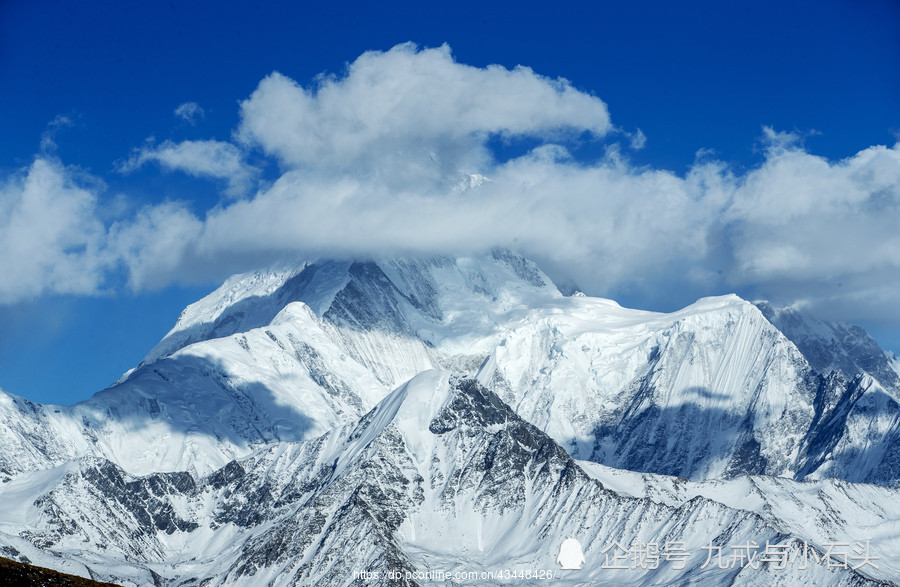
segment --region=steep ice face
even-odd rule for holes
[[[674,314],[653,314],[628,310],[609,302],[586,297],[567,298],[568,306],[521,325],[506,336],[479,374],[479,380],[491,386],[523,416],[543,428],[574,455],[622,468],[701,478],[747,473],[792,474],[804,433],[811,421],[815,386],[812,373],[794,346],[766,321],[755,307],[734,296],[704,299]]]
[[[885,354],[887,360],[892,369],[898,374],[898,377],[900,377],[900,356],[898,356],[892,351],[886,351]]]
[[[775,308],[766,302],[755,302],[765,317],[794,343],[814,369],[826,376],[832,371],[838,372],[848,381],[860,374],[867,374],[876,379],[887,390],[897,390],[895,397],[900,398],[900,376],[878,344],[863,328],[852,324],[820,320],[793,307]]]
[[[857,482],[864,482],[896,487],[900,478],[900,407],[892,394],[888,393],[875,379],[867,375],[860,375],[847,384],[839,374],[833,373],[823,383],[816,399],[816,416],[809,432],[798,476],[819,479],[832,477]]]
[[[60,463],[91,451],[91,443],[83,436],[81,423],[71,417],[69,407],[36,404],[26,399],[0,390],[0,484],[7,482],[21,472],[50,468]]]
[[[546,304],[514,322],[478,373],[479,381],[493,389],[522,416],[539,426],[575,456],[620,468],[703,479],[744,474],[764,474],[802,478],[836,477],[894,486],[898,481],[897,443],[900,439],[896,414],[900,408],[893,395],[872,379],[825,378],[816,373],[796,347],[752,305],[735,296],[709,297],[670,315],[627,310],[610,301],[578,296]]]

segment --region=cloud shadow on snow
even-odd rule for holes
[[[102,391],[69,409],[87,412],[104,411],[103,419],[136,430],[154,423],[162,423],[175,433],[183,435],[201,434],[239,446],[280,441],[290,442],[308,439],[316,422],[296,407],[279,400],[271,389],[259,381],[238,381],[228,376],[224,364],[218,360],[190,355],[177,355],[140,367],[125,382]],[[101,427],[108,424],[97,422]]]
[[[704,479],[708,468],[725,455],[728,459],[724,476],[731,477],[746,474],[769,474],[769,464],[760,451],[761,445],[753,435],[751,414],[741,414],[688,402],[678,406],[661,408],[655,405],[628,414],[616,424],[596,426],[594,433],[594,449],[589,460],[608,466],[632,471],[677,476],[695,480]],[[689,390],[699,397],[709,399],[726,398],[725,394],[718,393],[704,387],[696,387]]]

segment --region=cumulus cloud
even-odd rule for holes
[[[29,299],[45,293],[96,294],[104,282],[110,259],[105,248],[105,228],[98,218],[96,184],[79,185],[76,179],[78,172],[65,168],[52,158],[38,158],[32,165],[9,178],[0,188],[0,273],[0,304]]]
[[[838,318],[900,320],[900,147],[873,146],[837,162],[806,152],[798,135],[764,128],[760,165],[740,174],[705,151],[686,174],[635,166],[614,147],[596,160],[579,160],[569,148],[581,139],[599,140],[612,129],[604,102],[564,81],[543,77],[526,68],[476,68],[456,63],[447,47],[421,50],[405,44],[386,52],[368,52],[348,66],[344,75],[323,77],[307,88],[277,73],[267,77],[241,106],[241,121],[233,142],[191,141],[146,146],[127,163],[134,168],[152,160],[168,168],[226,181],[232,194],[256,176],[245,162],[248,150],[257,149],[277,160],[282,175],[250,196],[228,199],[198,217],[187,205],[171,202],[147,206],[133,216],[107,225],[97,220],[96,195],[66,182],[66,169],[44,161],[22,177],[49,177],[45,196],[22,180],[5,188],[0,226],[38,226],[49,215],[47,251],[27,238],[15,250],[25,286],[4,292],[6,300],[43,291],[95,292],[109,267],[125,266],[133,289],[160,287],[177,280],[224,278],[228,273],[287,258],[413,254],[463,254],[501,245],[517,250],[591,294],[683,303],[702,295],[734,290],[746,297],[766,297],[777,303],[803,302]],[[536,147],[510,160],[495,160],[490,145],[497,139],[525,138]],[[8,211],[27,198],[40,202],[12,221]],[[646,138],[639,130],[632,138],[636,149]],[[86,278],[79,282],[73,276],[76,266]],[[53,209],[68,209],[67,215],[47,214]],[[41,272],[24,262],[36,258]],[[55,208],[57,198],[70,208]]]
[[[133,218],[114,223],[109,230],[109,243],[120,261],[128,268],[131,286],[134,290],[155,289],[183,276],[190,268],[188,264],[189,251],[202,227],[202,222],[181,203],[167,202],[143,208]]]
[[[192,125],[196,125],[197,121],[205,117],[205,111],[200,105],[195,102],[187,102],[180,105],[175,109],[174,114]]]
[[[764,289],[766,294],[781,298],[799,298],[819,306],[858,304],[869,309],[870,319],[885,311],[896,318],[900,289],[900,147],[872,146],[842,161],[831,162],[802,150],[795,140],[785,142],[784,136],[769,145],[764,165],[746,174],[734,192],[723,219],[733,225],[732,243],[734,262],[729,275],[733,284]]]
[[[551,139],[586,133],[601,136],[610,130],[609,114],[602,100],[576,89],[567,80],[546,78],[523,66],[511,70],[498,66],[476,68],[455,62],[448,47],[419,50],[412,44],[402,44],[386,52],[367,52],[347,67],[346,75],[322,77],[314,88],[305,88],[277,72],[264,79],[250,98],[241,104],[241,122],[237,136],[246,144],[258,146],[275,157],[285,166],[346,174],[395,178],[397,184],[441,180],[448,173],[481,167],[490,156],[484,145],[486,137],[495,136],[511,139],[524,136]]]
[[[184,172],[196,177],[205,177],[223,180],[228,184],[224,192],[232,197],[247,193],[259,171],[244,161],[243,153],[238,147],[230,143],[212,140],[198,141],[189,140],[178,143],[166,141],[158,145],[149,144],[137,151],[124,163],[120,167],[120,171],[127,172],[132,171],[149,162],[156,162],[166,169]]]

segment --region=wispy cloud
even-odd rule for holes
[[[723,219],[732,224],[731,239],[734,264],[728,276],[736,285],[752,285],[778,298],[796,297],[823,304],[857,304],[867,308],[873,319],[881,312],[898,318],[897,304],[900,300],[900,164],[900,147],[870,147],[842,161],[832,162],[808,153],[782,133],[769,144],[765,163],[742,178],[731,198]]]
[[[57,149],[56,136],[59,131],[64,128],[71,127],[73,123],[70,117],[63,115],[59,115],[50,122],[41,137],[40,146],[41,153],[48,155],[55,153]]]
[[[635,150],[639,150],[643,149],[646,145],[646,136],[641,129],[638,128],[634,134],[630,135],[630,144],[631,148]]]
[[[174,114],[185,121],[192,125],[196,125],[197,121],[205,117],[205,111],[197,102],[187,102],[180,105],[175,109]]]
[[[166,168],[226,181],[231,194],[247,188],[257,172],[245,162],[247,150],[257,149],[277,159],[282,175],[250,197],[226,200],[199,217],[185,205],[170,202],[146,207],[134,216],[105,225],[97,220],[96,194],[67,182],[68,169],[41,159],[25,175],[4,187],[0,219],[24,240],[0,261],[23,275],[23,286],[5,285],[4,301],[45,291],[96,292],[111,267],[125,266],[135,289],[158,287],[180,280],[224,277],[227,273],[284,258],[469,252],[500,245],[517,249],[596,295],[621,295],[623,291],[658,300],[679,291],[684,298],[729,289],[786,303],[800,300],[841,317],[900,321],[900,147],[874,146],[836,162],[806,152],[798,135],[764,128],[760,166],[738,173],[706,151],[684,175],[634,165],[614,148],[595,161],[577,160],[567,148],[573,139],[600,138],[612,128],[604,102],[564,81],[543,77],[526,68],[472,67],[455,62],[448,48],[419,50],[406,44],[385,52],[365,53],[340,76],[326,76],[307,89],[279,73],[268,76],[241,106],[241,122],[234,142],[190,141],[145,146],[125,166],[137,167],[153,160]],[[489,145],[498,137],[523,137],[538,146],[512,160],[496,161]],[[51,215],[47,251],[28,235],[29,226],[38,225]],[[42,212],[12,215],[22,201],[44,202],[41,197],[55,199],[37,206]],[[46,197],[26,185],[31,175],[51,183]],[[639,130],[631,139],[638,144],[646,140]],[[68,209],[67,216],[47,212]]]
[[[204,177],[223,180],[228,184],[224,192],[231,196],[243,195],[251,188],[253,180],[258,175],[258,170],[245,162],[242,151],[234,144],[212,140],[204,141],[185,141],[178,143],[166,141],[158,145],[148,144],[134,153],[129,159],[119,166],[120,171],[130,172],[149,162],[156,162],[166,169],[184,172],[196,177]]]

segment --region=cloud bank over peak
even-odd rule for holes
[[[131,287],[138,290],[198,279],[219,280],[234,272],[277,261],[325,256],[373,256],[403,254],[464,254],[495,246],[511,247],[541,263],[551,274],[595,295],[630,296],[650,304],[678,298],[677,303],[728,290],[781,303],[803,302],[837,318],[900,320],[900,147],[872,146],[838,162],[807,153],[797,135],[764,128],[761,164],[740,174],[708,153],[684,174],[633,165],[612,143],[604,155],[586,161],[573,147],[586,139],[602,141],[614,131],[605,103],[565,81],[541,76],[527,68],[473,67],[455,62],[448,46],[425,50],[406,43],[386,52],[365,52],[340,75],[322,75],[308,88],[277,72],[267,76],[240,106],[241,120],[232,141],[187,141],[145,145],[125,166],[156,162],[165,168],[226,182],[225,196],[219,204],[199,215],[179,202],[151,203],[132,216],[105,223],[97,211],[98,185],[77,187],[70,169],[43,157],[6,184],[0,195],[0,236],[27,234],[30,226],[53,219],[46,249],[22,240],[0,262],[0,272],[18,271],[22,285],[3,285],[0,301],[6,303],[47,292],[93,293],[115,272],[123,270]],[[41,177],[52,187],[44,196],[76,218],[71,226],[48,212],[17,212],[38,196],[34,186]],[[497,159],[492,144],[523,138],[531,150],[508,160]],[[274,181],[258,183],[259,169],[246,161],[268,156],[280,169]],[[648,139],[639,129],[630,139],[636,149]]]
[[[864,307],[869,319],[899,320],[900,294],[900,196],[900,147],[873,146],[841,161],[831,162],[806,152],[794,143],[786,146],[779,140],[768,150],[764,164],[740,179],[722,219],[730,228],[729,239],[733,255],[730,279],[736,286],[752,286],[767,296],[802,301],[839,316],[854,312],[853,306]]]
[[[420,50],[409,42],[385,52],[369,51],[350,64],[344,76],[324,76],[309,90],[277,72],[263,79],[254,93],[240,105],[242,120],[237,135],[244,143],[258,146],[278,159],[285,167],[372,173],[393,160],[415,160],[421,156],[441,161],[444,169],[482,164],[484,139],[493,135],[509,139],[523,136],[549,139],[587,132],[599,138],[611,129],[607,106],[599,99],[576,89],[566,80],[546,78],[523,66],[510,70],[500,66],[477,68],[455,62],[448,46]]]

